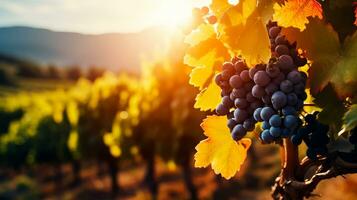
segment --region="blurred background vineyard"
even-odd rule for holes
[[[210,199],[269,199],[270,186],[279,172],[280,164],[280,155],[277,147],[269,145],[262,146],[258,140],[254,142],[242,170],[231,180],[227,181],[216,175],[209,169],[193,169],[193,156],[196,144],[204,138],[200,124],[206,113],[193,108],[197,90],[189,85],[188,67],[182,63],[185,50],[183,29],[149,28],[137,33],[90,35],[60,32],[20,26],[12,27],[7,26],[0,28],[0,199]],[[348,176],[347,180],[341,177],[322,183],[315,194],[322,194],[323,199],[340,199],[343,193],[344,199],[357,199],[357,176]],[[0,5],[0,11],[7,8]]]

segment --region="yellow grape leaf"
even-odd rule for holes
[[[195,155],[195,167],[206,167],[211,164],[212,168],[216,174],[221,174],[224,178],[228,179],[234,176],[237,171],[239,171],[241,166],[245,160],[247,155],[247,151],[251,144],[251,140],[247,138],[243,138],[243,139],[237,142],[232,139],[230,132],[226,124],[228,119],[224,116],[209,116],[202,122],[201,126],[204,131],[204,133],[208,138],[200,142],[196,147],[197,151]]]
[[[217,85],[215,84],[213,80],[212,80],[208,87],[200,92],[201,93],[197,95],[195,105],[194,103],[194,108],[199,108],[201,111],[214,110],[221,101],[221,88]]]
[[[200,24],[197,29],[193,30],[190,34],[186,36],[184,42],[192,46],[196,45],[203,41],[208,39],[213,36],[215,36],[215,32],[214,27],[210,24]]]
[[[228,0],[212,0],[212,2],[210,6],[210,8],[212,12],[217,18],[218,19],[220,19],[225,11],[231,7],[233,5],[229,4]]]
[[[273,20],[278,22],[279,25],[283,27],[293,27],[298,28],[302,31],[306,28],[305,25],[309,22],[307,18],[310,17],[315,17],[315,16],[321,19],[322,19],[322,8],[320,4],[320,3],[315,0],[288,0],[290,1],[286,1],[284,5],[279,5],[277,2],[274,6],[274,10],[275,12],[273,16]]]
[[[259,13],[256,4],[256,0],[246,0],[244,1],[240,1],[236,6],[232,6],[223,16],[219,24],[218,29],[220,36],[220,40],[230,48],[230,50],[236,54],[241,55],[246,61],[249,66],[259,63],[264,62],[268,62],[270,55],[270,45],[267,31],[262,18]]]

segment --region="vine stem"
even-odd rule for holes
[[[282,151],[284,151],[283,165],[282,172],[283,177],[282,175],[281,183],[283,183],[295,177],[295,175],[297,168],[299,165],[299,161],[298,150],[297,146],[292,144],[292,142],[288,139],[284,139],[283,143],[283,147]]]

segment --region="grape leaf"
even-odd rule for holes
[[[237,5],[233,6],[226,11],[219,22],[218,29],[221,41],[230,48],[231,51],[238,55],[242,55],[242,56],[250,66],[261,62],[266,62],[269,60],[270,54],[269,40],[267,32],[262,18],[259,14],[256,0],[241,0]]]
[[[251,139],[245,138],[237,142],[232,139],[228,128],[226,125],[228,119],[224,116],[208,116],[201,125],[204,131],[204,133],[208,138],[200,142],[196,147],[197,151],[195,155],[195,167],[206,167],[211,164],[212,168],[216,174],[221,174],[224,178],[228,179],[234,176],[236,172],[240,170],[240,168],[244,161],[247,155],[247,151],[251,144]]]
[[[300,48],[306,51],[306,56],[313,62],[309,70],[310,79],[311,93],[315,96],[329,84],[330,82],[340,98],[344,98],[356,94],[357,88],[357,83],[355,77],[357,77],[357,33],[346,39],[343,45],[341,45],[337,34],[330,25],[326,25],[321,20],[315,19],[311,19],[305,30],[301,33],[298,29],[290,28],[283,29],[283,32],[290,41],[297,41],[298,48]]]
[[[195,68],[191,71],[190,78],[190,83],[202,91],[196,98],[195,108],[199,108],[203,111],[212,110],[216,108],[220,101],[220,89],[212,80],[212,78],[215,74],[219,67],[224,61],[230,58],[228,51],[221,41],[216,38],[216,34],[214,30],[212,25],[202,24],[195,30],[185,38],[185,42],[190,45],[187,50],[184,59],[184,63]]]
[[[194,103],[194,108],[199,108],[201,111],[214,110],[221,101],[221,95],[220,97],[221,90],[219,86],[212,80],[208,87],[207,88],[203,90],[197,95],[195,105]]]
[[[357,125],[357,104],[353,104],[349,109],[344,115],[343,120],[343,124],[344,122],[343,128],[345,131],[349,131],[356,127]]]
[[[300,29],[301,31],[305,29],[305,24],[309,23],[308,22],[308,17],[315,17],[315,16],[321,19],[322,19],[322,8],[320,4],[320,3],[315,0],[290,0],[284,3],[284,5],[279,5],[277,2],[274,6],[274,10],[275,12],[273,16],[273,20],[278,22],[279,25],[283,27],[295,27]]]
[[[217,18],[218,19],[220,19],[225,11],[231,7],[231,4],[226,0],[212,0],[212,3],[210,4],[210,8],[212,12]]]

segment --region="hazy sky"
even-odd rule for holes
[[[205,5],[211,0],[0,0],[0,26],[19,25],[24,25],[38,27],[48,28],[61,31],[69,31],[87,33],[126,32],[136,32],[151,26],[174,24],[177,22],[182,21],[189,16],[193,7]]]

